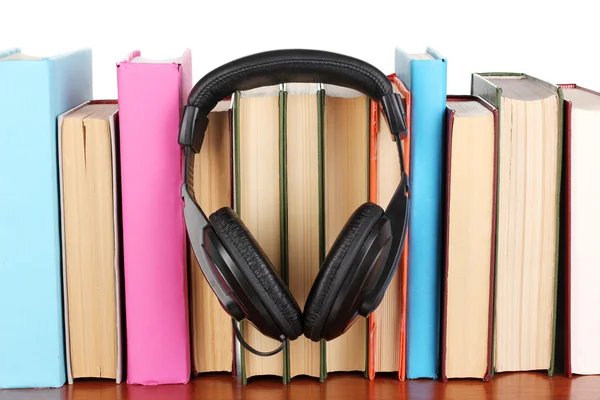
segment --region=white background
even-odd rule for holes
[[[373,64],[387,74],[394,71],[394,47],[398,46],[410,52],[421,52],[430,45],[448,59],[448,94],[469,94],[471,73],[495,71],[523,72],[556,83],[575,83],[600,91],[599,55],[600,44],[598,3],[594,0],[551,0],[441,1],[421,0],[401,1],[347,0],[343,2],[304,0],[289,1],[165,0],[132,1],[128,0],[0,0],[0,49],[19,47],[24,53],[47,56],[89,46],[93,52],[94,98],[116,98],[116,63],[132,50],[139,49],[146,58],[171,58],[179,56],[186,47],[192,49],[193,80],[197,80],[210,70],[230,60],[259,51],[284,48],[309,48],[329,50],[355,56]]]

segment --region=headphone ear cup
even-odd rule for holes
[[[347,276],[354,276],[358,263],[352,263],[344,268],[340,268],[343,260],[347,256],[354,258],[361,248],[371,230],[384,214],[383,210],[379,205],[369,202],[360,206],[351,216],[337,237],[326,257],[307,298],[304,309],[304,335],[311,340],[316,341],[323,339],[332,340],[333,336],[328,338],[324,331],[332,331],[343,332],[351,322],[351,318],[340,322],[334,315],[332,319],[330,313]],[[326,323],[330,319],[335,324],[339,324],[344,326],[328,327],[334,329],[326,329]]]
[[[248,281],[253,287],[256,297],[253,301],[261,301],[263,306],[275,321],[284,335],[292,340],[301,335],[303,330],[301,310],[270,261],[256,240],[236,213],[228,207],[223,207],[211,215],[209,219],[214,229],[234,263],[246,277]],[[248,319],[259,329],[266,321],[255,321]]]

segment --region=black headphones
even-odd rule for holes
[[[277,350],[261,352],[251,348],[243,339],[233,320],[235,334],[243,346],[255,354],[265,356],[275,354],[285,347],[286,339],[293,340],[303,334],[312,341],[331,340],[345,332],[359,316],[366,317],[378,307],[398,264],[403,247],[408,217],[408,183],[400,142],[406,135],[405,115],[400,95],[394,92],[387,76],[371,65],[357,59],[335,53],[313,50],[279,50],[255,54],[232,61],[208,73],[192,89],[181,120],[179,144],[185,147],[185,179],[182,188],[185,222],[191,245],[202,272],[224,309],[236,321],[249,320],[262,334],[283,342]],[[207,117],[216,104],[236,91],[280,84],[289,82],[322,83],[348,87],[365,94],[380,105],[398,151],[401,180],[385,211],[378,205],[368,202],[360,206],[350,217],[329,251],[310,291],[303,312],[257,242],[241,220],[231,208],[223,207],[207,217],[195,200],[193,189],[189,185],[193,171],[193,153],[199,153],[209,121]]]

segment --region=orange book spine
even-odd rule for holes
[[[408,253],[407,246],[405,246],[401,255],[399,267],[396,273],[401,273],[401,287],[399,303],[401,316],[400,314],[399,330],[400,332],[398,378],[403,381],[406,377],[406,313],[408,258]],[[370,106],[370,162],[369,185],[369,201],[377,203],[377,144],[379,109],[378,103],[371,101]],[[411,96],[405,85],[394,73],[388,76],[388,77],[405,99],[405,108],[407,128],[407,135],[403,142],[403,153],[405,164],[405,171],[409,175],[410,155],[410,114]],[[377,331],[374,314],[371,314],[368,319],[368,355],[367,366],[368,378],[372,380],[375,376],[375,347]],[[408,229],[405,240],[405,244],[408,239]]]
[[[370,119],[369,142],[369,201],[377,204],[377,145],[378,123],[379,108],[378,103],[374,101],[370,101]],[[376,327],[374,315],[372,313],[368,318],[368,333],[367,340],[368,352],[367,369],[368,377],[370,380],[374,379],[375,373],[375,347]]]

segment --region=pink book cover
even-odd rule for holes
[[[189,340],[186,253],[187,240],[184,221],[181,188],[183,181],[183,153],[178,141],[180,117],[192,85],[191,52],[188,48],[180,58],[169,60],[150,60],[141,57],[140,51],[134,51],[117,64],[117,80],[120,123],[120,150],[123,256],[126,325],[127,383],[146,385],[188,383],[190,375],[190,347]]]

